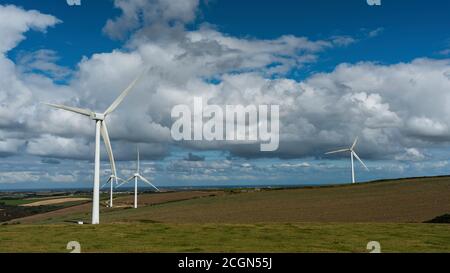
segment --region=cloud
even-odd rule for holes
[[[77,181],[77,177],[71,174],[53,173],[49,173],[45,171],[16,171],[12,172],[1,172],[0,179],[0,184],[7,184],[26,183],[29,187],[33,187],[31,184],[37,185],[39,181],[46,181],[62,183],[72,183]]]
[[[42,49],[32,52],[21,52],[18,57],[17,65],[19,69],[21,69],[23,73],[31,72],[34,71],[39,73],[43,73],[56,80],[60,80],[70,75],[71,70],[67,68],[56,64],[59,59],[57,52],[52,50],[46,49]]]
[[[113,37],[129,37],[123,48],[82,58],[66,84],[55,83],[55,79],[66,76],[69,71],[57,65],[57,52],[48,49],[25,53],[15,62],[5,56],[0,57],[0,156],[31,155],[46,158],[91,160],[93,155],[94,123],[88,118],[44,106],[39,102],[52,102],[103,111],[144,67],[150,67],[149,72],[107,121],[116,160],[135,160],[135,144],[139,143],[143,159],[159,159],[170,155],[172,146],[195,150],[187,159],[169,163],[166,170],[174,174],[230,177],[229,172],[240,171],[250,176],[258,167],[233,164],[230,160],[218,161],[197,160],[196,151],[217,150],[232,157],[250,158],[275,157],[286,159],[323,157],[324,151],[348,145],[359,135],[358,154],[371,159],[402,158],[411,161],[417,160],[421,155],[414,156],[413,149],[425,154],[428,148],[445,147],[450,139],[449,103],[450,99],[450,60],[419,58],[409,62],[386,65],[373,62],[349,63],[340,64],[330,72],[316,73],[300,81],[288,77],[292,70],[302,69],[318,60],[323,52],[354,43],[357,39],[347,36],[335,36],[318,40],[288,35],[272,39],[260,39],[249,37],[237,37],[218,31],[215,27],[205,23],[198,28],[187,30],[183,25],[194,20],[199,1],[186,1],[180,6],[172,6],[172,1],[114,1],[123,13],[106,24],[104,31]],[[194,97],[200,97],[210,104],[280,105],[280,149],[273,153],[259,153],[259,144],[239,145],[227,142],[190,142],[176,143],[170,138],[171,108],[178,104],[192,104]],[[23,33],[32,29],[43,30],[60,22],[55,17],[11,6],[0,6],[0,13],[17,14],[17,22],[0,23],[0,33],[6,35],[0,46],[5,53],[23,40]],[[308,163],[292,163],[271,168],[306,168]]]
[[[42,137],[35,139],[29,140],[27,147],[27,152],[32,155],[43,156],[49,156],[57,158],[66,158],[70,154],[70,158],[83,159],[87,156],[92,154],[93,146],[90,146],[89,142],[79,138],[66,138],[48,135],[43,135]]]
[[[259,174],[254,172],[255,170],[254,166],[248,163],[242,163],[238,161],[222,160],[198,161],[176,160],[172,160],[163,171],[168,177],[177,181],[196,181],[212,183],[218,182],[222,182],[227,184],[231,183],[235,183],[240,180],[254,181],[258,179]],[[257,168],[261,174],[261,169]]]
[[[450,55],[450,49],[447,49],[440,51],[439,54],[446,56]]]
[[[170,110],[176,104],[192,100],[194,95],[210,97],[211,101],[225,102],[240,102],[231,97],[225,98],[235,88],[242,88],[240,80],[233,82],[227,79],[238,80],[233,74],[241,74],[250,79],[254,72],[255,79],[275,74],[283,75],[293,68],[298,68],[315,60],[320,52],[333,47],[333,42],[325,40],[313,41],[303,37],[285,36],[271,40],[265,40],[238,38],[223,34],[204,24],[199,30],[182,32],[184,38],[165,41],[144,39],[140,36],[135,36],[129,43],[131,50],[115,50],[109,53],[101,53],[82,60],[69,86],[65,87],[70,94],[62,96],[54,96],[47,101],[103,111],[145,66],[150,66],[150,72],[126,99],[108,121],[110,133],[118,159],[130,159],[132,150],[125,147],[131,142],[147,143],[153,146],[157,156],[164,156],[167,152],[166,146],[173,143],[170,134],[171,121]],[[92,123],[86,119],[67,112],[48,109],[42,106],[38,110],[39,115],[28,120],[25,126],[34,128],[41,134],[49,134],[64,138],[76,135],[91,143],[93,139]],[[26,150],[36,155],[79,158],[77,154],[73,156],[61,149],[57,155],[53,149],[45,153],[43,149],[37,152],[35,141],[29,144],[33,149]],[[217,85],[207,82],[214,77],[224,84]],[[219,97],[213,98],[210,94],[215,91],[222,93]],[[218,148],[214,144],[210,148]],[[89,154],[84,155],[89,158]]]
[[[1,139],[0,137],[0,157],[5,156],[16,154],[21,146],[25,145],[25,141],[23,141],[19,139]]]
[[[45,158],[41,160],[41,163],[46,164],[54,164],[56,165],[62,163],[59,160],[50,158]]]
[[[202,161],[196,161],[176,160],[172,160],[166,169],[172,173],[188,173],[186,174],[198,173],[207,174],[224,172],[233,168],[233,162],[226,160]]]
[[[1,172],[0,179],[0,183],[3,184],[12,184],[20,182],[27,182],[27,183],[39,181],[42,175],[43,174],[39,172],[25,171],[19,171],[15,172]]]
[[[347,46],[356,42],[356,39],[350,36],[333,36],[332,38],[332,42],[337,45],[340,46]]]
[[[109,37],[116,39],[124,39],[129,32],[145,27],[153,25],[180,24],[184,24],[192,21],[195,17],[199,2],[198,0],[127,0],[115,0],[114,3],[115,7],[121,10],[122,14],[114,19],[109,19],[106,24],[103,30]]]
[[[337,43],[340,46],[349,41],[342,41],[343,37],[339,38],[333,37],[328,40],[322,40],[312,41],[305,37],[298,37],[291,35],[285,35],[273,40],[264,40],[240,38],[232,37],[219,32],[207,26],[204,26],[197,31],[187,32],[185,40],[178,44],[182,53],[177,56],[177,61],[182,62],[188,62],[199,65],[196,68],[203,72],[206,77],[216,76],[228,72],[248,72],[255,71],[262,72],[266,74],[281,74],[286,73],[294,67],[299,68],[305,64],[315,62],[317,58],[317,54],[325,50],[333,47],[333,43]]]
[[[79,68],[69,86],[51,86],[51,90],[63,88],[68,95],[54,97],[48,101],[103,111],[144,66],[150,66],[150,72],[110,118],[108,124],[118,158],[134,159],[133,150],[128,148],[129,144],[138,142],[152,145],[155,157],[168,154],[167,145],[179,144],[185,147],[203,150],[223,150],[242,157],[265,157],[296,158],[319,156],[329,149],[349,144],[358,134],[362,139],[358,147],[362,155],[372,158],[380,158],[401,153],[408,147],[424,147],[438,139],[445,141],[450,139],[448,128],[446,100],[449,80],[442,71],[448,71],[450,67],[448,60],[417,59],[409,63],[386,65],[369,62],[338,65],[333,72],[315,74],[301,81],[285,78],[285,74],[317,59],[321,51],[333,49],[335,37],[314,42],[306,38],[287,35],[271,40],[262,40],[251,38],[239,38],[224,34],[207,25],[203,25],[199,29],[190,31],[183,30],[181,37],[167,40],[145,39],[141,36],[133,36],[128,43],[128,50],[115,50],[109,53],[96,54],[80,61]],[[201,96],[210,104],[224,105],[229,104],[273,104],[280,105],[281,141],[279,150],[271,154],[260,154],[257,145],[237,145],[222,142],[174,143],[170,136],[170,111],[176,104],[191,104],[195,96]],[[89,159],[93,140],[93,124],[87,119],[65,112],[35,106],[34,116],[25,116],[22,126],[39,135],[27,144],[26,152],[34,155]],[[51,148],[53,143],[57,144],[62,140],[68,140],[75,150]],[[30,100],[22,105],[33,105]],[[444,98],[437,102],[436,97]]]
[[[203,161],[206,159],[204,158],[206,157],[197,155],[190,153],[188,153],[188,155],[185,159],[185,160],[190,161]]]
[[[51,174],[53,175],[49,175],[42,177],[41,175],[41,179],[45,177],[47,177],[48,180],[52,182],[63,183],[72,183],[77,181],[77,177],[73,175],[69,174]]]
[[[411,117],[407,122],[407,130],[412,134],[418,136],[433,138],[433,137],[440,138],[446,138],[450,132],[449,127],[448,129],[448,124],[446,124],[441,121],[433,120],[429,118],[425,117],[419,117]]]
[[[295,168],[307,168],[311,167],[311,164],[307,162],[303,162],[299,163],[286,163],[274,164],[273,167],[275,168],[279,168],[283,169],[288,168],[286,169]]]
[[[0,53],[4,53],[15,47],[18,43],[24,39],[23,33],[31,29],[45,32],[47,28],[53,26],[61,21],[54,16],[43,14],[35,10],[26,11],[13,5],[0,5],[0,37],[3,37],[0,41]]]
[[[368,32],[367,35],[369,38],[373,38],[378,36],[382,34],[384,32],[384,28],[380,27],[380,28],[375,29]]]
[[[395,157],[396,160],[403,161],[422,161],[427,157],[417,149],[415,148],[406,148],[404,154],[401,154]]]
[[[17,68],[16,64],[11,60],[6,57],[6,53],[17,45],[21,41],[25,38],[23,33],[32,30],[37,30],[43,32],[48,28],[53,26],[61,21],[50,15],[43,14],[37,11],[26,11],[20,8],[10,5],[0,5],[0,35],[2,38],[0,42],[0,156],[9,156],[19,153],[26,144],[28,139],[35,133],[27,128],[29,125],[28,120],[33,120],[36,114],[35,110],[35,106],[37,95],[44,97],[51,96],[52,91],[64,89],[54,85],[51,79],[35,74],[22,74]],[[66,94],[66,92],[62,92],[61,95]]]

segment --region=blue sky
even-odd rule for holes
[[[313,70],[332,69],[341,62],[375,61],[390,63],[409,61],[419,56],[442,57],[437,53],[449,46],[449,36],[446,30],[450,2],[436,0],[432,1],[412,0],[384,1],[380,7],[368,6],[364,0],[332,1],[328,0],[308,1],[299,1],[281,0],[276,2],[269,0],[258,1],[256,10],[253,1],[215,1],[201,2],[198,18],[187,27],[192,29],[205,22],[216,25],[223,32],[239,37],[253,37],[261,39],[271,39],[288,34],[319,39],[333,35],[352,35],[362,37],[369,32],[383,27],[383,35],[375,39],[367,39],[357,46],[333,52]],[[121,42],[110,39],[101,32],[106,20],[120,14],[120,10],[114,8],[110,0],[95,1],[84,1],[81,6],[68,6],[64,0],[58,1],[47,0],[35,1],[23,0],[10,2],[1,0],[0,4],[13,4],[29,9],[35,9],[55,16],[63,21],[63,25],[50,30],[49,35],[31,32],[26,34],[28,38],[10,53],[14,56],[14,51],[44,48],[53,48],[61,54],[61,64],[75,66],[83,56],[89,56],[94,53],[110,51],[121,46]]]
[[[156,185],[211,185],[344,183],[350,179],[349,157],[324,157],[324,151],[349,145],[356,136],[360,135],[359,151],[372,171],[366,172],[358,165],[356,170],[359,181],[399,177],[447,174],[449,169],[447,156],[450,138],[450,121],[447,117],[450,85],[450,62],[449,1],[383,0],[381,6],[370,6],[363,0],[269,1],[205,1],[189,0],[182,6],[162,0],[148,1],[145,5],[137,1],[82,0],[81,6],[68,6],[65,0],[17,1],[0,1],[0,15],[14,12],[5,8],[11,4],[18,16],[0,26],[0,32],[11,37],[12,43],[4,46],[0,63],[0,76],[7,79],[0,88],[2,104],[17,106],[18,116],[11,119],[6,105],[0,110],[0,179],[0,188],[91,187],[93,124],[40,107],[41,100],[86,107],[105,107],[132,78],[142,65],[151,65],[154,73],[124,104],[113,120],[111,135],[121,175],[127,176],[134,165],[134,149],[138,143],[142,147],[143,165],[147,175],[154,177]],[[279,101],[282,113],[280,150],[271,154],[254,151],[251,147],[218,143],[175,143],[170,138],[170,108],[177,102],[189,101],[192,96],[209,96],[218,93],[212,100],[227,103],[238,99],[241,104],[273,103]],[[134,133],[130,133],[138,114],[144,125]],[[104,161],[104,176],[108,177],[108,164]],[[40,17],[32,16],[29,10],[36,10]],[[124,13],[124,5],[131,9],[131,13]],[[123,77],[117,77],[116,71],[123,71]]]

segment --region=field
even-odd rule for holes
[[[369,241],[380,241],[383,252],[450,252],[450,225],[423,223],[450,212],[450,177],[436,177],[376,182],[351,185],[289,189],[271,189],[207,191],[189,191],[141,194],[139,198],[140,208],[131,209],[132,195],[120,195],[115,200],[115,208],[101,207],[101,225],[97,226],[72,224],[81,220],[89,223],[91,204],[86,203],[12,220],[0,226],[0,252],[67,252],[65,247],[68,241],[79,241],[84,252],[302,252],[367,252],[366,246]],[[102,205],[108,200],[103,197]]]
[[[21,204],[21,206],[28,207],[42,206],[58,204],[72,202],[82,201],[91,200],[88,198],[73,198],[67,197],[65,198],[56,198],[38,201],[33,202],[29,203]]]
[[[79,241],[83,252],[367,252],[366,246],[369,241],[380,241],[383,252],[450,252],[450,228],[446,225],[414,224],[341,224],[323,223],[309,224],[305,223],[285,224],[194,224],[135,223],[131,224],[103,224],[98,226],[84,225],[35,225],[0,226],[0,252],[68,252],[65,247],[69,241]]]

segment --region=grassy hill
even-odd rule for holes
[[[450,212],[450,177],[436,177],[397,180],[337,186],[253,191],[196,191],[144,194],[139,196],[141,206],[137,209],[130,208],[133,196],[122,196],[115,199],[116,208],[101,208],[101,226],[71,224],[72,220],[83,220],[89,223],[91,203],[85,204],[14,220],[22,224],[0,225],[0,252],[10,251],[65,252],[67,241],[78,240],[86,252],[117,252],[199,252],[204,251],[227,252],[233,251],[242,252],[366,252],[366,244],[370,241],[379,241],[386,252],[450,252],[450,225],[422,223]]]
[[[450,212],[450,177],[435,177],[433,178],[420,178],[337,186],[271,190],[235,193],[231,192],[225,193],[217,192],[207,193],[198,192],[166,193],[141,195],[138,200],[145,205],[135,209],[118,208],[112,209],[104,208],[101,214],[101,221],[105,223],[126,222],[198,223],[235,223],[244,224],[261,223],[324,222],[359,223],[367,222],[390,223],[420,223]],[[76,220],[83,219],[89,222],[90,212],[90,203],[79,207],[68,208],[67,211],[52,212],[20,220],[26,223],[62,223],[68,220]],[[115,203],[119,205],[132,205],[132,197],[120,197]]]
[[[134,223],[122,224],[81,225],[14,225],[0,226],[0,252],[69,252],[66,248],[67,243],[74,240],[80,242],[82,252],[267,252],[368,252],[366,246],[369,241],[380,241],[382,252],[450,252],[450,229],[449,225],[423,224],[335,224],[331,223],[309,224],[305,223],[267,224],[189,224]]]

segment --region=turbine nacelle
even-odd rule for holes
[[[110,182],[115,181],[117,185],[118,182],[116,181],[123,181],[125,180],[121,178],[116,175],[112,174],[113,175],[110,175],[107,181],[107,183]],[[111,170],[114,172],[115,172],[115,170]]]
[[[103,113],[99,113],[93,112],[90,114],[90,118],[93,120],[98,121],[103,121],[105,119],[106,115]]]

